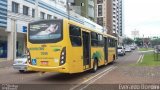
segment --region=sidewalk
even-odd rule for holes
[[[0,58],[0,68],[3,68],[12,66],[13,62],[13,60],[8,60],[5,58]]]

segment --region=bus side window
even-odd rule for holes
[[[104,45],[104,41],[103,36],[99,34],[98,37],[98,46],[103,47]]]
[[[98,34],[94,32],[91,32],[91,45],[94,46],[98,46]]]
[[[109,47],[113,47],[113,43],[112,38],[108,38]]]
[[[108,47],[110,47],[110,38],[108,38]]]
[[[80,27],[74,26],[75,25],[71,25],[70,24],[69,29],[70,38],[72,46],[81,46],[82,45],[81,38],[81,31]]]

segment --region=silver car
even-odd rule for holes
[[[125,53],[125,50],[123,46],[118,46],[117,50],[118,48],[118,55],[123,55],[124,57]]]
[[[132,50],[130,46],[126,46],[125,49],[126,52],[131,52]]]
[[[27,71],[27,55],[24,55],[14,60],[13,68],[17,70],[19,70],[20,73],[22,73],[26,71]]]

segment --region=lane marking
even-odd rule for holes
[[[112,66],[99,73],[91,77],[79,84],[71,88],[70,90],[73,90],[85,83],[96,77],[101,74],[102,74],[107,71],[115,67],[116,66]]]
[[[136,63],[138,64],[141,59],[142,55],[140,55],[140,56]]]
[[[140,63],[142,63],[144,56],[143,54],[140,61]]]
[[[98,77],[85,86],[80,89],[81,90],[82,90],[88,87],[88,86],[96,81],[102,77],[107,74],[114,69],[118,67],[116,66],[110,69],[109,70]]]

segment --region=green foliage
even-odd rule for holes
[[[155,38],[151,40],[151,42],[153,46],[158,45],[160,45],[160,38]]]
[[[142,46],[143,44],[143,39],[141,38],[135,38],[135,44],[139,45],[137,46]]]
[[[125,38],[124,40],[123,38],[123,43],[126,44],[130,44],[134,43],[134,40],[130,38]]]

